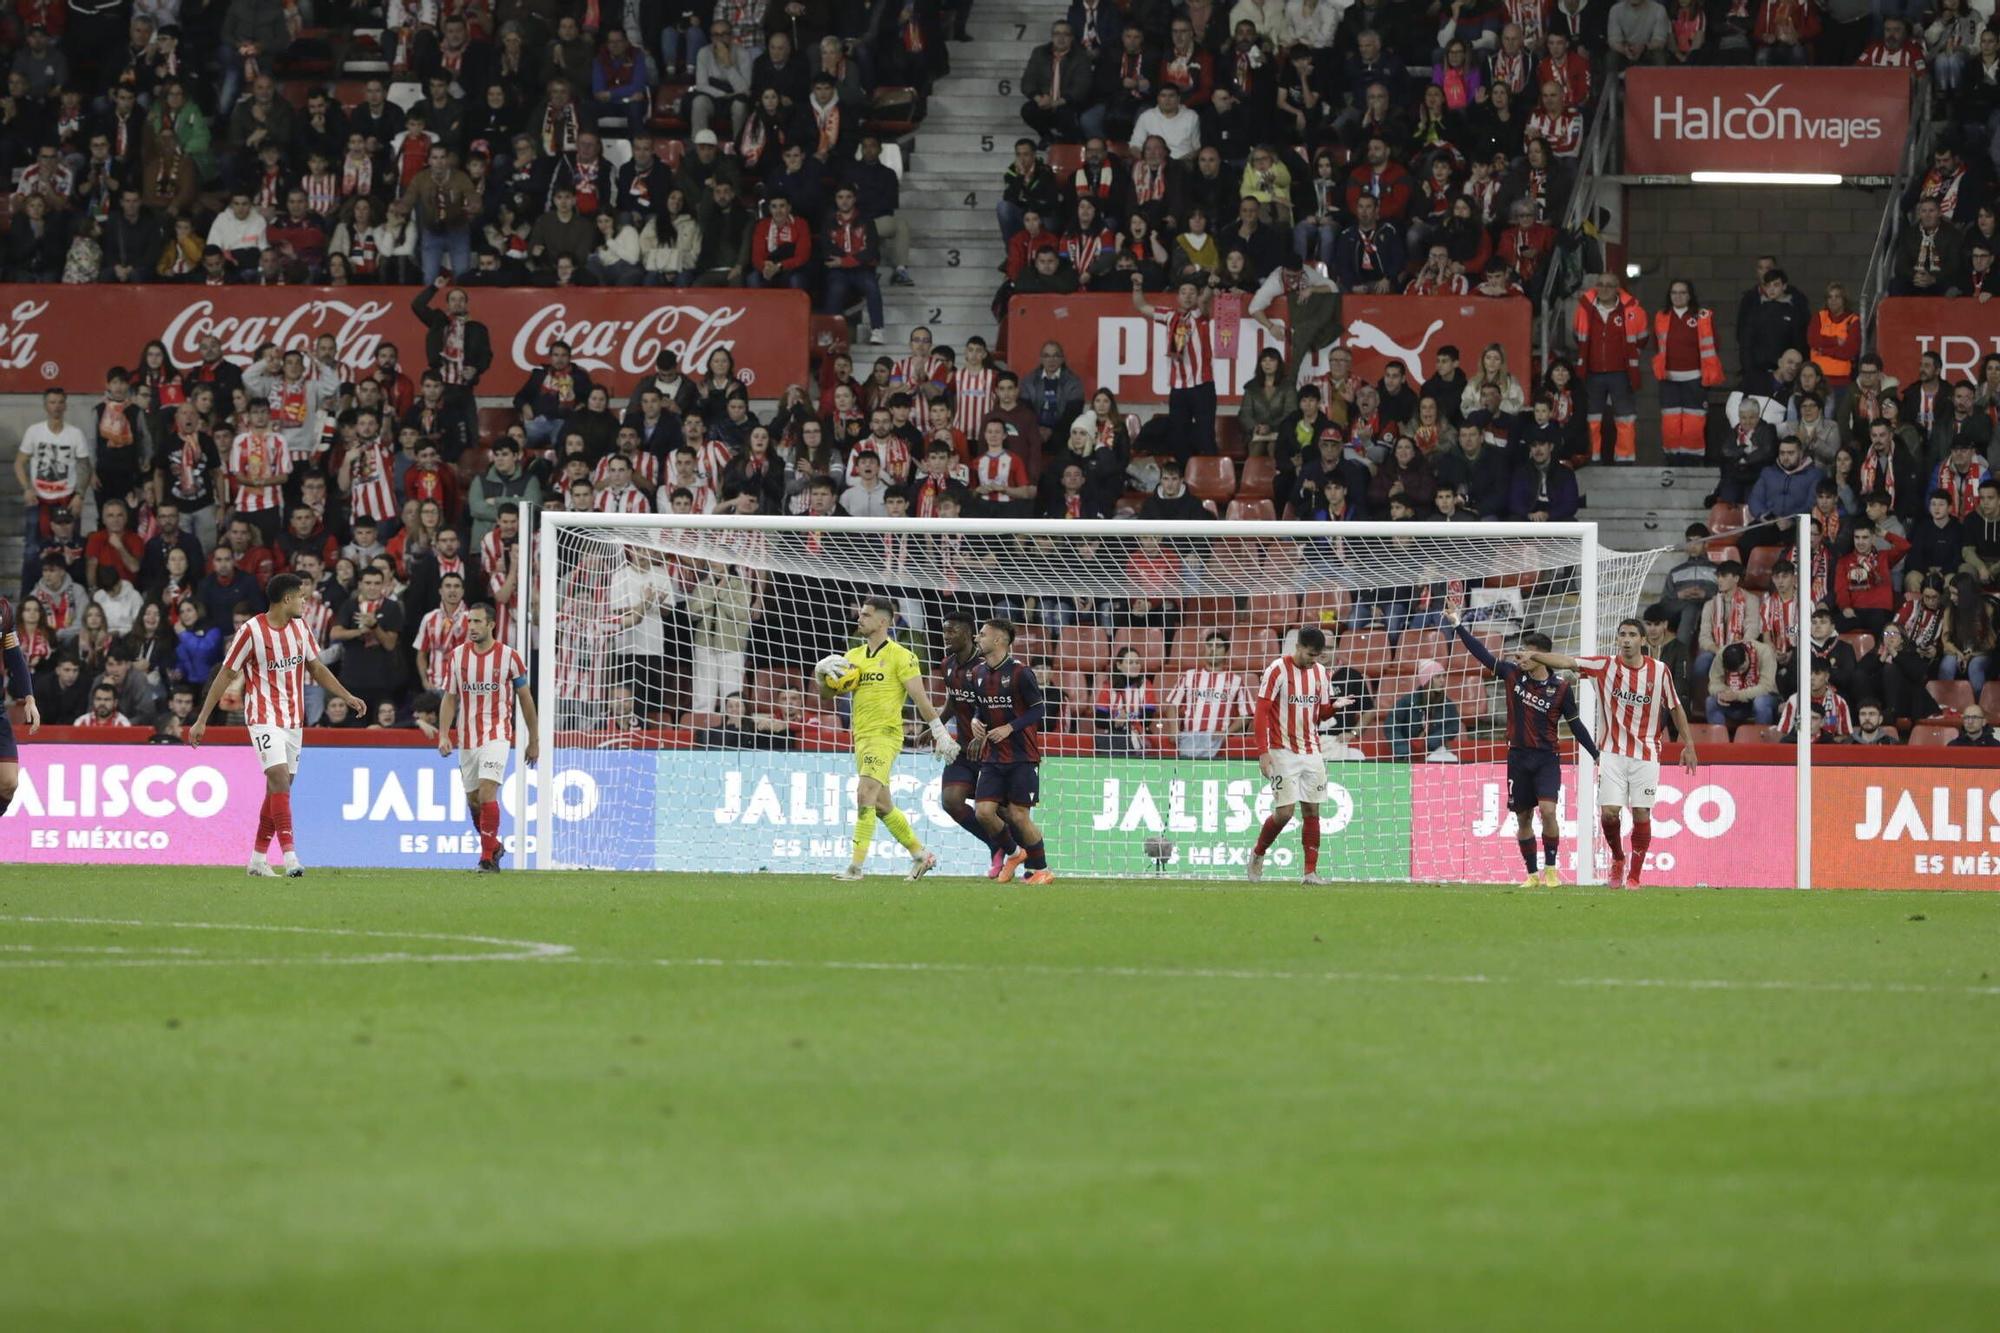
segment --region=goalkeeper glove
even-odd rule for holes
[[[942,719],[935,718],[928,724],[935,752],[947,765],[958,758],[961,748],[958,742],[951,736]]]

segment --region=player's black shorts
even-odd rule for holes
[[[1554,800],[1558,798],[1561,779],[1561,763],[1558,753],[1542,750],[1510,749],[1507,764],[1509,791],[1509,810],[1518,811],[1534,807],[1541,800]]]
[[[18,748],[11,722],[4,708],[0,706],[0,762],[18,762]]]
[[[946,787],[957,785],[972,787],[976,784],[979,766],[962,758],[945,765],[942,774],[942,785]]]
[[[974,798],[982,801],[993,800],[1024,807],[1036,805],[1039,797],[1039,766],[1036,762],[1019,761],[980,764]]]

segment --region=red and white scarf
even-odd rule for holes
[[[1728,594],[1718,594],[1712,601],[1711,620],[1712,636],[1718,647],[1744,641],[1747,622],[1749,597],[1746,592],[1739,588]]]

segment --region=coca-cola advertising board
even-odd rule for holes
[[[1986,356],[2000,354],[2000,305],[1961,298],[1925,297],[1898,297],[1883,299],[1877,306],[1876,347],[1883,359],[1885,372],[1898,378],[1905,386],[1915,381],[1922,353],[1933,352],[1941,358],[1945,381],[1979,380],[1978,367]]]
[[[1035,367],[1042,343],[1053,340],[1063,347],[1068,364],[1090,391],[1108,387],[1121,405],[1161,403],[1167,400],[1170,366],[1165,347],[1166,329],[1137,314],[1128,295],[1018,296],[1009,303],[1005,352],[1010,366]],[[1439,347],[1456,345],[1465,361],[1476,365],[1480,351],[1489,343],[1500,343],[1517,376],[1530,364],[1530,306],[1526,300],[1423,296],[1349,296],[1342,301],[1344,333],[1338,344],[1352,352],[1356,374],[1375,381],[1388,360],[1402,360],[1416,379],[1427,378]],[[1236,402],[1265,346],[1285,347],[1246,315],[1239,327],[1234,355],[1213,358],[1217,391],[1222,402]],[[1159,297],[1155,306],[1170,309],[1175,298]],[[1307,363],[1308,374],[1324,366],[1321,360]],[[1282,318],[1282,299],[1271,311]]]
[[[1662,764],[1646,878],[1658,885],[1769,888],[1791,887],[1795,884],[1793,770],[1774,766],[1708,765],[1691,777],[1676,766]],[[1515,838],[1515,817],[1507,808],[1507,778],[1504,764],[1412,765],[1412,877],[1421,880],[1509,883],[1524,874]],[[1562,870],[1566,881],[1575,879],[1578,826],[1574,770],[1567,770],[1560,805],[1563,828]],[[1609,858],[1600,835],[1598,853],[1601,873]]]
[[[1898,170],[1909,128],[1910,76],[1908,70],[1867,67],[1762,69],[1753,68],[1634,68],[1625,71],[1625,171],[1634,175],[1681,175],[1708,170],[1836,173],[1849,176],[1892,175]]]
[[[0,289],[0,393],[35,393],[53,384],[88,392],[111,365],[132,366],[147,340],[161,338],[176,365],[193,365],[203,336],[216,335],[229,359],[244,364],[265,341],[306,348],[322,333],[335,336],[344,367],[367,368],[382,342],[397,344],[405,369],[422,365],[425,328],[410,306],[414,288],[382,288],[16,285]],[[809,298],[796,291],[650,288],[614,289],[471,288],[471,316],[488,327],[495,359],[480,392],[511,394],[559,339],[570,343],[575,361],[619,393],[652,370],[660,350],[673,349],[690,372],[702,370],[715,348],[733,353],[738,375],[757,397],[777,398],[787,384],[805,382],[808,372]]]

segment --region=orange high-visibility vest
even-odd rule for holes
[[[1691,331],[1694,340],[1700,369],[1700,381],[1705,387],[1724,383],[1725,375],[1716,347],[1712,311],[1704,307],[1693,310],[1691,321],[1677,316],[1671,307],[1664,307],[1656,313],[1654,320],[1655,351],[1651,362],[1655,379],[1664,381],[1668,374],[1667,355],[1670,341],[1685,339]]]

